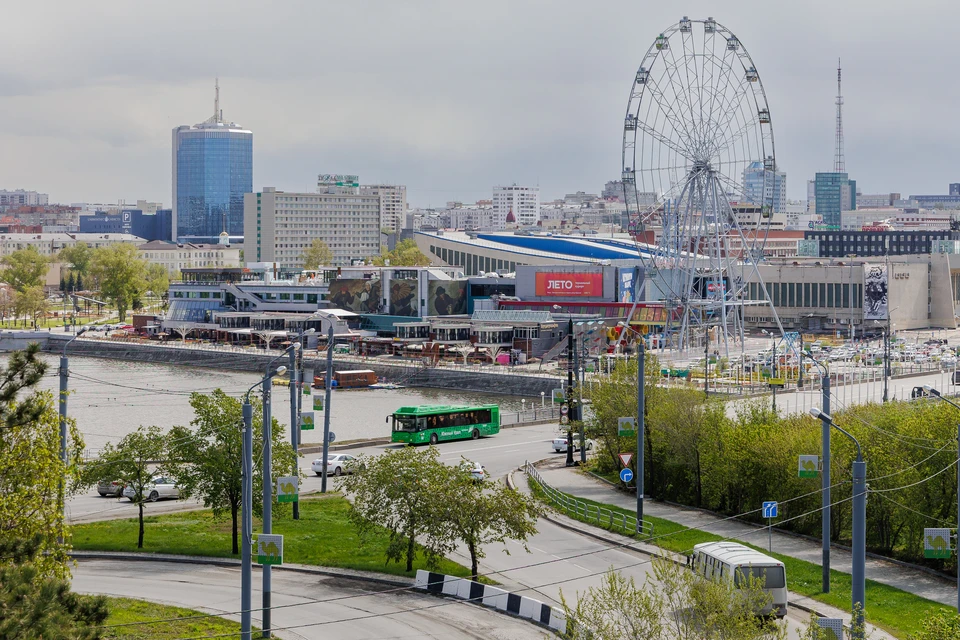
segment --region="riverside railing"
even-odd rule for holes
[[[556,489],[547,484],[533,465],[526,461],[524,470],[540,487],[548,501],[565,514],[588,523],[592,522],[599,526],[628,535],[638,534],[652,537],[654,530],[653,523],[646,520],[640,520],[639,527],[636,517],[586,502]]]

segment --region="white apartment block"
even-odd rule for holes
[[[93,249],[117,243],[131,243],[142,244],[145,239],[129,234],[61,233],[9,233],[0,235],[0,257],[6,256],[16,251],[30,247],[34,248],[43,256],[55,256],[61,249],[83,242]]]
[[[8,206],[12,207],[25,206],[44,206],[49,204],[49,198],[48,194],[40,193],[33,191],[19,190],[0,190],[0,206]]]
[[[185,268],[218,267],[226,268],[243,266],[240,259],[240,245],[176,243],[160,241],[152,241],[138,246],[139,256],[150,263],[162,265],[171,275]]]
[[[496,229],[506,229],[508,213],[513,212],[516,223],[521,226],[530,225],[536,225],[540,218],[540,194],[539,187],[533,187],[519,186],[515,184],[508,186],[494,186],[493,191],[493,220]]]
[[[298,193],[278,191],[272,187],[264,187],[262,192],[244,194],[244,261],[249,262],[276,262],[279,266],[295,268],[302,266],[301,256],[316,239],[323,241],[334,254],[333,266],[349,266],[352,259],[366,259],[380,254],[380,196],[360,194],[355,187],[329,187],[322,193]]]
[[[406,187],[402,185],[361,185],[360,190],[361,195],[371,195],[378,196],[380,200],[380,229],[387,229],[395,233],[403,227],[404,219],[407,209]]]

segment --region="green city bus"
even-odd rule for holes
[[[399,443],[419,444],[426,443],[435,444],[440,441],[473,438],[494,435],[500,431],[499,405],[459,406],[447,406],[425,405],[423,406],[402,407],[385,419],[388,423],[392,420],[392,442]]]

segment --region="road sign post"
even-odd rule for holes
[[[621,463],[624,468],[629,468],[629,465],[632,458],[632,454],[628,453],[622,453],[618,455]]]
[[[765,501],[762,505],[762,516],[768,520],[768,551],[772,551],[772,520],[778,517],[778,503],[775,501]]]
[[[628,468],[623,468],[619,475],[620,479],[625,483],[623,484],[628,484],[632,480],[634,476],[633,471]]]

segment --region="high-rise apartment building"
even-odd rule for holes
[[[380,199],[380,228],[389,230],[394,233],[403,227],[404,219],[407,209],[406,187],[402,185],[361,185],[360,193],[366,195],[377,195]]]
[[[325,186],[315,193],[288,193],[266,186],[261,192],[245,194],[244,199],[244,259],[249,262],[276,262],[279,266],[295,268],[303,266],[301,256],[312,244],[315,239],[321,239],[330,249],[334,255],[333,265],[348,266],[353,259],[366,259],[380,254],[380,196],[361,194],[356,186]],[[313,268],[321,265],[306,265]]]
[[[253,191],[253,134],[236,123],[224,121],[219,104],[219,87],[217,83],[213,116],[202,123],[191,126],[180,126],[173,129],[172,143],[172,203],[174,235],[178,241],[201,243],[216,243],[222,231],[236,237],[244,235],[244,195]]]
[[[814,184],[815,188],[816,214],[822,217],[823,225],[829,230],[841,230],[841,211],[856,210],[856,181],[850,180],[847,173],[830,172],[816,173]]]
[[[528,225],[534,225],[540,220],[540,196],[539,187],[519,186],[515,183],[509,186],[494,186],[493,191],[493,220],[496,228],[506,228],[508,214],[512,212],[516,223],[521,226]]]
[[[49,204],[49,198],[48,194],[41,193],[19,189],[15,190],[0,190],[0,207],[39,206],[45,206]]]
[[[764,162],[756,161],[751,163],[744,169],[742,178],[744,193],[749,203],[770,207],[773,213],[780,213],[786,211],[786,173],[776,170],[775,166],[765,168]],[[769,159],[768,164],[773,165],[773,160]]]

